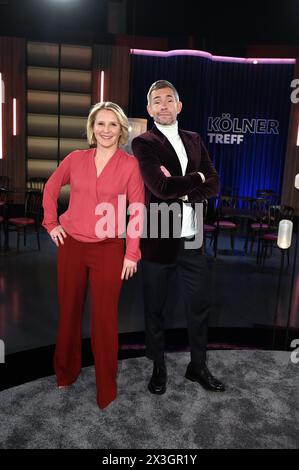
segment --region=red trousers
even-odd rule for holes
[[[54,361],[54,366],[58,385],[68,385],[74,382],[80,373],[81,365],[82,320],[88,281],[89,280],[91,291],[91,341],[95,364],[97,392],[97,402],[100,408],[105,407],[117,397],[117,385],[116,381],[117,371],[118,337],[118,303],[122,281],[121,274],[124,256],[124,239],[115,238],[93,243],[80,242],[67,235],[63,245],[59,245],[57,262],[58,282],[58,293],[60,312],[59,324]]]

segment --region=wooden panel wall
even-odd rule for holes
[[[22,38],[4,37],[0,37],[0,70],[4,83],[5,101],[2,105],[3,121],[3,145],[4,155],[2,160],[0,160],[0,175],[8,176],[10,181],[10,187],[23,187],[25,184],[25,145],[26,127],[25,120],[26,98],[25,88],[26,84],[26,66],[25,62],[26,50],[26,41]],[[13,98],[17,98],[17,135],[13,137]]]
[[[102,69],[105,73],[105,84],[104,101],[112,101],[120,105],[126,113],[128,109],[129,97],[130,62],[130,47],[108,46],[95,45],[93,51],[93,92],[92,97],[93,103],[100,101],[99,86],[99,73]]]
[[[85,149],[89,147],[86,138],[86,119],[90,110],[91,102],[92,75],[91,71],[92,59],[92,48],[87,46],[59,44],[38,42],[28,42],[27,47],[27,177],[49,177],[61,159],[73,150],[80,149]]]

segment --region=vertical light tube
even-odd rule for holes
[[[100,102],[103,102],[104,100],[104,85],[105,75],[103,69],[100,73]]]
[[[3,98],[2,77],[2,73],[0,73],[0,159],[3,159],[3,117],[2,112]]]
[[[17,134],[17,102],[16,98],[13,98],[13,136],[16,136]]]

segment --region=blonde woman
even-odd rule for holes
[[[58,249],[57,262],[58,292],[60,315],[54,362],[55,371],[59,388],[63,388],[75,382],[81,370],[81,326],[87,285],[89,280],[91,293],[91,338],[95,364],[97,392],[97,402],[100,408],[104,408],[117,397],[117,381],[118,325],[117,319],[118,303],[122,281],[130,278],[137,270],[137,263],[140,259],[139,234],[132,236],[127,231],[126,240],[120,235],[125,222],[126,210],[119,208],[119,199],[126,203],[144,203],[144,186],[136,159],[122,150],[119,146],[126,143],[128,138],[128,120],[122,109],[117,104],[110,102],[97,103],[91,110],[87,122],[87,136],[89,144],[94,146],[88,150],[77,150],[67,155],[45,185],[43,198],[44,216],[43,224]],[[62,186],[70,183],[70,199],[68,209],[57,219],[57,200]],[[129,222],[135,216],[131,213]],[[108,211],[110,218],[105,220]]]

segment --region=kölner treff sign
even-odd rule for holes
[[[241,118],[233,117],[228,113],[224,113],[220,116],[209,116],[208,119],[207,134],[209,139],[209,143],[224,144],[239,144],[243,142],[246,134],[279,134],[279,121],[274,119]]]

